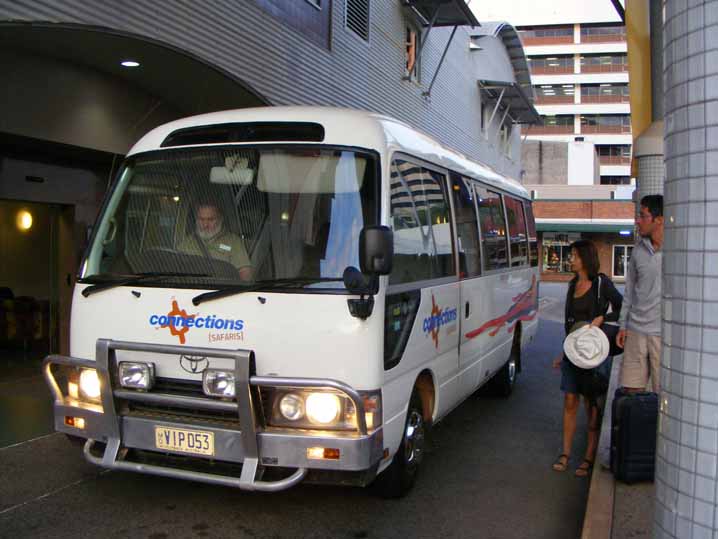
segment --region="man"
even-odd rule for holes
[[[207,254],[214,259],[225,261],[230,263],[239,270],[240,279],[247,281],[252,279],[252,270],[251,263],[241,238],[224,229],[223,222],[223,217],[219,207],[212,203],[202,202],[196,206],[195,211],[196,228],[194,236],[187,236],[178,249],[192,255],[202,255]]]
[[[627,272],[624,299],[619,320],[620,330],[617,335],[617,343],[625,349],[621,369],[620,384],[630,391],[636,392],[645,390],[650,376],[653,391],[658,393],[660,385],[662,274],[662,247],[664,235],[663,199],[662,195],[650,195],[642,198],[637,223],[640,239],[633,249]]]

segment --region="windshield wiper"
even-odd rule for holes
[[[95,293],[108,289],[116,287],[137,284],[150,280],[171,277],[208,277],[209,274],[180,272],[144,272],[127,276],[122,276],[117,279],[111,279],[110,274],[100,274],[97,276],[92,276],[87,278],[97,277],[99,282],[84,289],[81,293],[85,298]],[[106,280],[107,277],[111,280]]]
[[[320,282],[341,282],[342,280],[338,278],[284,278],[286,279],[265,280],[257,281],[243,285],[236,285],[200,294],[193,298],[192,303],[196,306],[204,302],[229,296],[246,292],[284,288],[295,288]]]

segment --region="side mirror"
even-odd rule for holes
[[[371,226],[365,227],[361,230],[359,241],[359,255],[361,271],[368,275],[386,275],[392,272],[393,246],[393,232],[388,226]]]

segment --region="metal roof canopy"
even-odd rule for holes
[[[403,6],[414,13],[424,27],[416,56],[417,60],[421,58],[424,46],[433,27],[454,27],[445,47],[438,65],[427,90],[421,93],[425,97],[430,97],[432,89],[458,27],[468,25],[472,27],[481,26],[464,0],[403,0]],[[418,60],[412,69],[403,80],[410,80],[418,64]]]
[[[404,5],[411,8],[425,20],[425,26],[434,26],[438,27],[453,26],[460,26],[469,25],[473,27],[481,26],[464,0],[404,0]]]
[[[514,82],[483,80],[479,80],[478,84],[481,91],[487,98],[488,102],[493,102],[495,106],[488,125],[490,126],[498,109],[504,111],[504,119],[508,116],[514,124],[536,124],[541,123],[541,119],[532,102],[526,95],[522,87],[518,83]],[[499,125],[503,124],[503,118],[502,121]]]

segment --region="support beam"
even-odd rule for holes
[[[625,24],[625,10],[623,6],[620,2],[620,0],[611,0],[612,3],[622,22]]]
[[[443,63],[449,48],[453,40],[455,34],[457,30],[458,26],[454,26],[454,27],[445,48],[433,77],[430,84],[428,88],[422,95],[425,97],[430,97],[431,90],[435,82]]]
[[[501,92],[493,110],[489,120],[487,124],[487,139],[488,137],[488,133],[489,131],[496,113],[500,106],[505,92],[505,88],[502,88]]]

